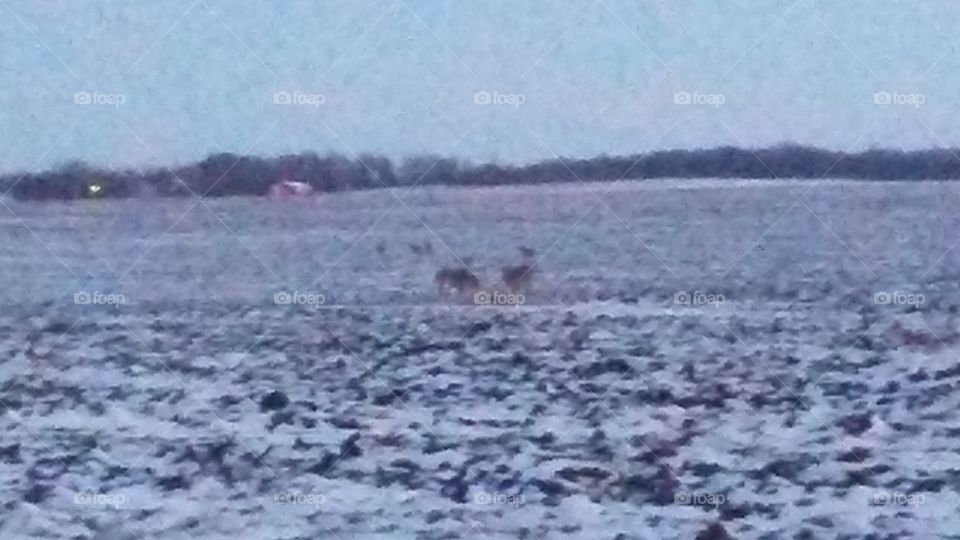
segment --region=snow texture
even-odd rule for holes
[[[0,321],[0,538],[151,539],[461,538],[702,539],[712,523],[738,539],[960,538],[960,382],[957,261],[951,247],[960,222],[949,209],[959,193],[953,184],[689,182],[474,190],[420,189],[395,208],[390,192],[327,196],[313,203],[225,200],[190,209],[181,201],[13,206],[24,221],[3,221],[6,277]],[[523,306],[473,306],[468,298],[438,299],[431,280],[437,267],[470,256],[487,289],[521,243],[543,256]],[[274,295],[285,290],[324,296],[324,305],[277,304]],[[119,305],[76,304],[78,292],[124,295]],[[717,305],[676,302],[681,291],[724,298]],[[414,254],[407,244],[432,241],[434,256]]]

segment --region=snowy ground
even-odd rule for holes
[[[717,523],[733,538],[960,538],[960,294],[956,184],[758,183],[691,182],[467,190],[419,189],[398,202],[387,192],[345,194],[294,207],[254,200],[18,205],[0,223],[3,287],[0,316],[0,538],[152,539],[221,538],[476,538],[691,539]],[[519,244],[538,249],[540,273],[523,306],[472,306],[466,300],[438,302],[430,280],[437,267],[465,256],[493,290],[499,265],[514,261]],[[286,292],[324,300],[324,305],[277,305],[273,295]],[[676,302],[681,291],[724,299],[719,305]],[[415,254],[408,244],[431,241],[435,255]],[[76,304],[76,294],[122,304]]]

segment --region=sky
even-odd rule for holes
[[[177,165],[220,151],[267,156],[306,151],[354,156],[374,152],[397,160],[416,154],[435,154],[479,161],[526,163],[555,156],[578,157],[724,145],[756,147],[792,142],[836,149],[960,147],[960,4],[954,0],[899,1],[895,0],[539,0],[528,2],[492,0],[182,0],[148,1],[0,0],[0,171],[44,169],[74,159],[115,167]]]

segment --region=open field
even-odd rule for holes
[[[960,245],[960,185],[953,183],[757,182],[720,180],[468,189],[428,188],[407,193],[353,192],[288,203],[257,199],[151,200],[35,204],[6,201],[0,212],[0,409],[0,538],[159,538],[477,538],[690,539],[717,522],[734,538],[960,538]],[[438,267],[468,259],[486,291],[498,290],[499,267],[515,262],[521,244],[538,252],[537,274],[523,306],[476,306],[468,299],[439,299],[432,279]],[[427,242],[434,254],[415,254],[409,245]],[[284,292],[306,303],[277,303]]]

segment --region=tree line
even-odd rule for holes
[[[283,180],[308,183],[318,192],[328,192],[422,185],[478,186],[662,178],[742,178],[761,179],[784,178],[813,179],[826,177],[871,180],[943,180],[960,178],[960,158],[954,150],[946,149],[909,151],[873,149],[857,153],[845,153],[798,145],[782,145],[756,150],[731,147],[690,150],[666,150],[628,156],[599,156],[587,159],[558,158],[520,166],[489,163],[481,164],[429,155],[409,158],[397,165],[383,156],[363,155],[352,159],[339,155],[321,156],[312,152],[268,158],[223,153],[212,155],[201,161],[170,169],[120,170],[95,167],[82,162],[71,162],[47,171],[0,176],[0,190],[22,200],[35,200],[159,196],[176,197],[265,196],[276,182]]]

